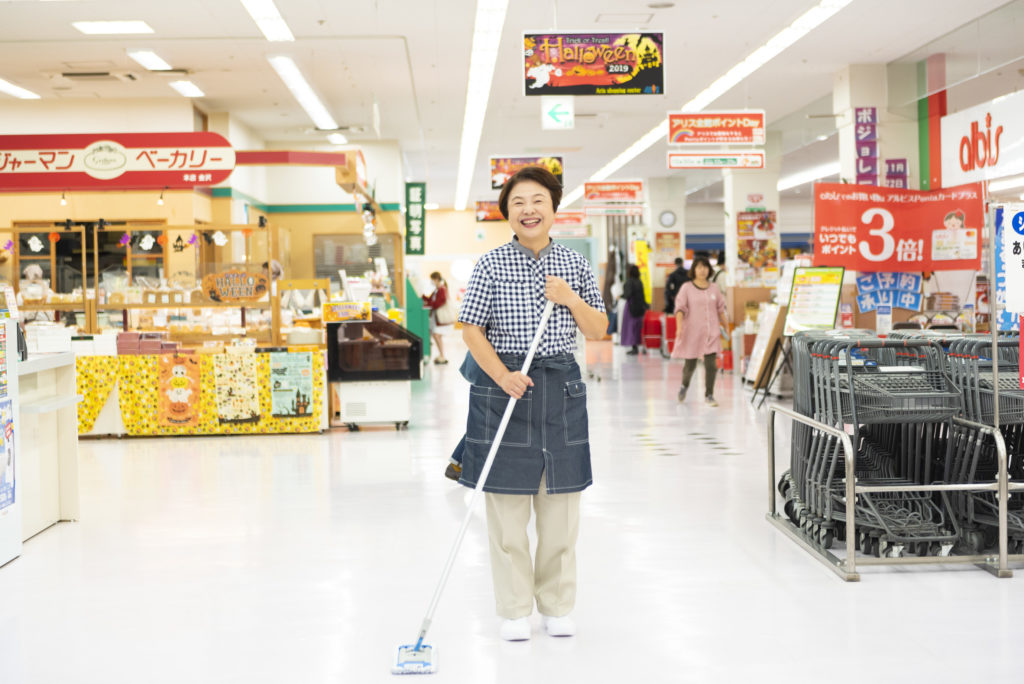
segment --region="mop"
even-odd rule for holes
[[[396,660],[391,669],[393,674],[430,674],[437,671],[437,651],[432,645],[424,643],[424,639],[430,626],[443,591],[452,570],[455,559],[472,518],[474,507],[484,487],[499,447],[516,404],[516,398],[510,397],[479,478],[471,496],[466,513],[422,623],[416,644],[399,645]],[[521,371],[525,376],[528,372],[553,309],[554,302],[548,300],[545,305],[538,328],[533,339]]]

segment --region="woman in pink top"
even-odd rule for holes
[[[693,261],[690,272],[691,280],[683,285],[675,298],[675,310],[677,333],[676,341],[671,358],[685,360],[681,387],[678,393],[678,401],[684,401],[698,359],[703,358],[705,371],[705,401],[710,406],[718,406],[713,395],[717,354],[721,349],[721,329],[727,329],[725,300],[720,290],[708,280],[712,270],[710,263],[706,258],[700,257]]]

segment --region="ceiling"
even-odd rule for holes
[[[295,42],[267,42],[238,0],[179,0],[159,3],[118,0],[0,0],[0,76],[49,99],[96,98],[125,99],[178,97],[167,84],[176,77],[147,71],[126,56],[129,49],[151,49],[177,69],[182,69],[206,93],[195,105],[206,112],[229,112],[270,144],[324,143],[324,139],[270,67],[268,55],[290,54],[353,143],[381,139],[398,141],[409,178],[428,181],[428,200],[449,207],[453,202],[475,8],[474,0],[277,0],[277,5],[296,38]],[[816,0],[733,1],[678,0],[668,9],[651,9],[651,0],[518,0],[510,1],[469,199],[493,199],[487,176],[487,157],[498,154],[562,154],[567,189],[577,186],[651,128],[815,4]],[[838,158],[833,119],[807,118],[808,113],[830,114],[833,75],[849,63],[890,63],[913,53],[1006,3],[1002,0],[856,0],[715,102],[714,108],[765,108],[770,129],[783,132],[783,175]],[[561,30],[614,31],[639,28],[666,33],[666,95],[577,98],[575,130],[540,131],[540,98],[523,96],[520,55],[522,32],[555,27]],[[965,79],[959,99],[966,106],[1022,87],[1024,78],[1012,62],[1021,56],[1015,30],[1004,30],[988,42],[996,41],[1003,70]],[[615,175],[623,179],[683,175],[688,189],[710,186],[692,196],[712,200],[718,172],[667,172],[664,145],[655,144]],[[142,19],[155,29],[154,35],[122,37],[84,36],[71,26],[72,20]],[[111,71],[128,80],[69,81],[58,74],[71,71]],[[959,41],[958,59],[970,63],[970,51]],[[374,103],[379,109],[379,136],[374,127]]]

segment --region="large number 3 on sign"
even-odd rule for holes
[[[882,221],[881,226],[869,229],[869,235],[882,238],[881,252],[877,253],[872,252],[867,242],[860,242],[859,249],[861,256],[870,261],[883,262],[889,260],[895,252],[895,240],[891,234],[895,224],[894,218],[888,210],[880,208],[872,208],[863,213],[861,219],[864,226],[870,226],[876,217],[881,217]]]

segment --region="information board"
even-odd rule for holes
[[[788,337],[805,330],[829,330],[834,329],[845,269],[841,267],[798,267],[795,271],[784,331],[784,335]]]

